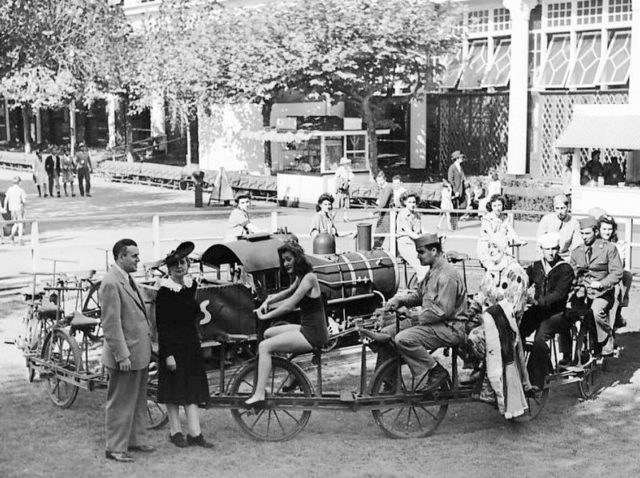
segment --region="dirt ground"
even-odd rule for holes
[[[15,297],[0,300],[0,477],[52,477],[89,475],[95,477],[172,477],[212,475],[218,477],[414,477],[435,476],[462,477],[531,476],[596,477],[639,476],[640,468],[637,446],[639,436],[640,388],[640,319],[635,313],[640,303],[640,294],[634,289],[628,315],[629,326],[619,335],[619,342],[624,348],[620,358],[611,361],[606,375],[608,387],[594,400],[580,401],[575,384],[552,389],[547,405],[535,421],[523,424],[508,423],[491,407],[478,403],[451,405],[443,423],[432,437],[418,440],[392,440],[383,435],[368,412],[313,412],[307,428],[293,440],[282,443],[257,443],[242,433],[227,410],[202,410],[203,433],[217,443],[214,451],[195,449],[179,450],[169,443],[167,428],[148,432],[148,442],[159,448],[155,454],[137,456],[134,464],[120,464],[104,459],[104,391],[81,391],[71,409],[62,410],[51,404],[43,384],[28,383],[24,360],[16,347],[3,343],[20,333],[24,305]]]

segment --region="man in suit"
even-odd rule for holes
[[[156,448],[141,443],[146,423],[146,412],[148,368],[151,355],[151,334],[150,323],[140,291],[130,274],[136,271],[139,260],[139,252],[136,242],[130,239],[121,239],[112,247],[115,263],[103,280],[99,292],[102,314],[102,323],[104,338],[102,359],[109,376],[107,396],[105,424],[106,434],[106,458],[121,462],[129,462],[134,461],[128,451],[151,452]]]
[[[605,241],[595,235],[598,225],[596,219],[590,216],[579,220],[580,232],[584,243],[576,247],[571,253],[570,262],[580,283],[585,286],[587,295],[592,301],[591,305],[596,327],[598,343],[603,346],[601,355],[610,355],[614,353],[613,328],[609,316],[609,312],[613,306],[615,285],[621,280],[623,273],[623,266],[615,244]]]
[[[453,162],[448,170],[448,180],[452,187],[452,201],[454,209],[462,209],[466,208],[465,174],[462,165],[466,157],[459,151],[453,151],[451,158]],[[452,230],[458,229],[457,228],[458,219],[461,213],[452,213]]]

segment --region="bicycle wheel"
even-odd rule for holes
[[[102,282],[97,282],[92,284],[88,292],[84,302],[82,306],[82,313],[89,317],[96,318],[100,318],[101,314],[101,310],[99,300],[99,289]]]
[[[81,370],[81,351],[76,341],[63,329],[55,329],[48,340],[44,354],[45,366],[54,366],[58,369],[64,370],[52,370],[46,380],[47,387],[49,395],[54,404],[62,408],[67,408],[71,406],[77,397],[79,387],[59,378],[61,374],[68,372],[73,373]]]
[[[387,405],[380,409],[371,410],[376,423],[386,435],[392,438],[420,438],[432,435],[442,421],[448,409],[448,404],[447,400],[417,401],[408,398],[403,403]],[[375,373],[370,390],[370,396],[386,396],[390,397],[402,394],[413,395],[418,384],[415,380],[408,366],[399,358],[392,358],[384,363]],[[441,390],[448,390],[451,384],[448,383],[442,386]]]
[[[596,397],[600,393],[604,387],[604,380],[602,372],[602,366],[597,360],[593,349],[594,345],[591,334],[587,327],[581,327],[576,340],[576,362],[583,367],[583,373],[582,380],[577,383],[578,389],[581,397],[586,400]]]
[[[417,286],[419,282],[418,279],[417,273],[414,272],[409,279],[407,285],[407,289],[413,290],[416,289]]]
[[[528,411],[523,415],[522,415],[511,420],[514,422],[526,422],[535,419],[539,414],[546,404],[549,394],[549,388],[546,386],[537,394],[535,396],[527,397]],[[531,342],[525,343],[523,348],[525,357],[525,362],[528,363],[533,346]]]
[[[285,441],[294,437],[304,429],[308,422],[312,411],[295,407],[279,408],[268,401],[270,397],[311,397],[313,393],[311,385],[305,373],[296,365],[284,359],[277,357],[273,357],[271,370],[266,388],[267,398],[264,408],[254,412],[248,409],[231,409],[231,414],[242,430],[255,439],[266,441]],[[235,376],[229,390],[230,395],[246,399],[252,395],[257,377],[257,359],[252,359],[244,364]],[[298,383],[296,389],[287,392],[283,391],[283,387],[291,383]]]
[[[147,412],[148,420],[147,429],[158,429],[164,426],[168,421],[168,415],[165,406],[156,401],[158,385],[158,357],[153,353],[149,366],[147,390]]]

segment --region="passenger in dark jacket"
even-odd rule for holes
[[[533,346],[528,364],[528,370],[531,383],[541,388],[544,386],[544,379],[550,369],[550,352],[547,343],[558,332],[560,339],[560,348],[564,361],[569,361],[571,356],[571,338],[569,334],[569,321],[565,316],[566,305],[574,278],[573,268],[558,255],[559,249],[559,236],[554,233],[548,233],[538,238],[543,258],[530,265],[527,269],[529,284],[534,285],[535,292],[531,307],[524,313],[520,327],[520,333],[523,340],[535,331]]]

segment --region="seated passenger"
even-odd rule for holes
[[[422,234],[422,223],[420,214],[416,210],[419,197],[416,193],[402,194],[401,201],[403,208],[398,212],[396,223],[397,249],[399,254],[412,268],[415,272],[419,282],[422,281],[429,268],[422,265],[417,255],[415,240],[419,238]]]
[[[225,234],[225,242],[235,241],[238,237],[256,233],[261,230],[251,222],[248,211],[250,206],[250,194],[247,192],[240,192],[235,196],[236,208],[233,209],[229,217],[228,224],[228,228]]]
[[[467,316],[466,289],[462,278],[456,269],[445,259],[438,236],[434,234],[424,234],[415,241],[418,255],[423,266],[430,266],[430,272],[415,290],[405,295],[396,295],[386,303],[385,310],[393,311],[402,306],[422,306],[416,318],[419,325],[413,326],[399,332],[394,338],[396,348],[409,367],[416,381],[416,391],[431,392],[437,390],[449,377],[447,370],[434,359],[429,351],[437,348],[457,345],[464,341]],[[388,343],[379,349],[379,363],[393,356],[393,349]],[[385,331],[391,335],[395,334],[395,327],[388,327]]]
[[[337,238],[338,233],[334,223],[334,216],[332,212],[334,199],[332,195],[327,193],[324,193],[319,196],[316,207],[317,214],[314,217],[310,233],[313,238],[320,233],[328,233]]]
[[[576,248],[571,252],[570,263],[580,284],[585,286],[588,298],[591,299],[591,307],[594,317],[599,345],[603,347],[601,351],[602,355],[610,355],[614,353],[613,330],[613,325],[609,318],[609,312],[613,305],[615,297],[615,287],[622,278],[623,270],[621,259],[615,246],[611,243],[595,236],[598,224],[595,218],[590,216],[580,220],[580,233],[584,243]]]
[[[512,218],[502,211],[506,208],[506,201],[503,196],[495,195],[488,200],[486,208],[488,212],[481,218],[481,229],[477,249],[478,258],[484,267],[488,266],[484,263],[489,260],[488,253],[488,246],[489,238],[495,236],[504,236],[508,242],[518,242],[519,238],[513,227]]]
[[[276,353],[300,353],[312,351],[314,347],[321,347],[328,341],[328,333],[324,305],[318,280],[305,256],[304,250],[298,243],[289,241],[278,248],[282,273],[290,275],[293,282],[288,289],[268,297],[255,312],[260,320],[270,320],[290,313],[299,306],[300,310],[300,324],[290,324],[271,327],[266,330],[264,336],[258,347],[258,374],[254,393],[245,403],[247,407],[260,407],[264,403],[266,385],[272,365],[271,354]],[[271,303],[278,303],[272,310],[268,310]]]
[[[574,272],[569,264],[559,257],[559,235],[552,233],[547,233],[538,239],[540,248],[542,252],[542,259],[534,262],[527,269],[529,284],[535,286],[535,292],[529,309],[525,311],[520,326],[520,333],[523,340],[527,338],[532,332],[536,332],[531,353],[528,364],[528,371],[532,384],[542,388],[544,384],[545,376],[550,372],[550,352],[547,342],[558,332],[560,339],[560,350],[566,362],[570,361],[572,346],[569,331],[570,324],[565,316],[565,308],[574,278]]]

